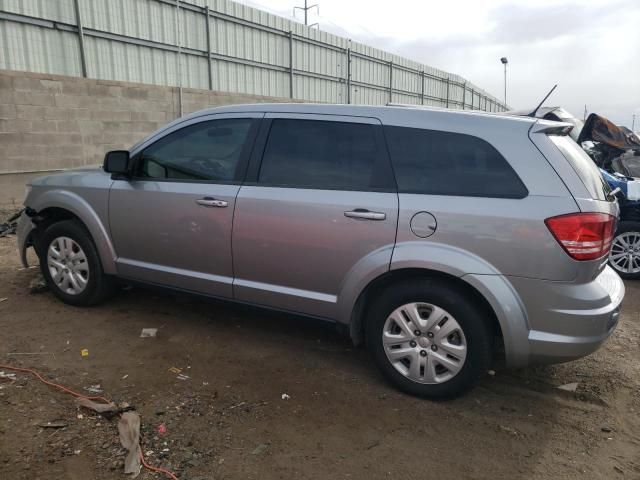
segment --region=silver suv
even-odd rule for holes
[[[335,321],[358,344],[365,342],[385,377],[405,392],[431,398],[451,397],[468,389],[487,371],[494,356],[502,355],[508,366],[519,367],[534,363],[568,361],[594,352],[615,329],[624,292],[623,282],[606,263],[619,208],[594,164],[568,136],[568,125],[538,119],[424,108],[329,105],[260,104],[207,109],[176,120],[126,151],[108,152],[102,169],[73,170],[32,180],[19,227],[19,243],[24,263],[26,247],[35,246],[43,273],[53,293],[66,303],[85,306],[101,302],[113,292],[116,279],[146,283]]]

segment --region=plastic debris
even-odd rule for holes
[[[172,373],[178,374],[182,372],[182,369],[175,367],[171,367],[167,370]]]
[[[557,388],[561,390],[570,392],[574,392],[576,391],[579,384],[578,382],[573,382],[575,383],[570,383],[559,386]]]
[[[156,431],[159,435],[163,435],[167,433],[167,428],[165,424],[163,422],[156,427]]]
[[[0,298],[0,303],[4,302],[8,300],[8,298],[4,297],[5,298]]]
[[[82,349],[80,352],[82,357],[88,357],[89,355],[89,350],[87,349]]]
[[[126,412],[121,415],[118,426],[120,441],[123,447],[129,451],[125,459],[124,474],[133,474],[134,479],[140,473],[141,467],[141,451],[139,443],[140,429],[140,418],[138,414],[134,412]]]
[[[143,328],[140,335],[140,338],[143,338],[156,337],[158,329],[156,328]]]
[[[180,380],[184,381],[189,379],[190,377],[187,375],[183,374],[179,374],[175,377],[179,380]]]
[[[89,387],[84,387],[84,390],[89,392],[99,394],[103,392],[103,391],[100,384],[95,384],[97,385],[92,385]]]
[[[283,393],[281,397],[283,401],[284,400],[287,400],[291,398],[289,394]]]
[[[0,371],[0,379],[6,379],[10,380],[15,381],[16,379],[17,378],[15,373],[5,373],[4,371]]]

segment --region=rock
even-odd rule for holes
[[[608,433],[612,432],[613,430],[612,428],[607,426],[603,426],[602,428],[601,426],[601,431]]]

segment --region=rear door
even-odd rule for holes
[[[267,114],[259,135],[247,178],[238,195],[233,229],[234,279],[235,299],[318,316],[332,318],[335,314],[337,297],[344,281],[351,269],[373,252],[378,252],[390,261],[396,234],[398,200],[379,121],[367,118],[318,115],[284,114]]]

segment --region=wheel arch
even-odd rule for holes
[[[478,290],[461,278],[440,271],[418,268],[406,268],[402,269],[391,270],[377,277],[367,284],[356,300],[353,310],[350,325],[350,335],[355,344],[361,343],[363,339],[364,321],[367,306],[372,298],[379,294],[391,285],[417,279],[439,279],[450,283],[467,292],[475,303],[484,310],[488,317],[496,335],[502,336],[502,330],[494,310],[490,304]]]
[[[90,235],[96,247],[104,272],[108,274],[116,274],[115,260],[116,256],[114,248],[106,228],[96,212],[86,200],[76,194],[66,191],[47,191],[30,207],[32,221],[36,226],[36,232],[45,228],[53,223],[66,220],[74,219],[81,223]],[[37,233],[31,232],[31,241],[37,241]]]

